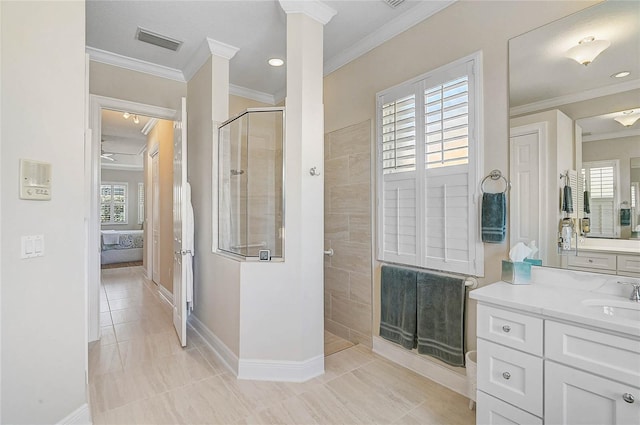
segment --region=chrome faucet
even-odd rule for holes
[[[623,284],[632,285],[633,287],[631,294],[629,298],[631,301],[638,302],[640,303],[640,283],[632,282],[619,282],[617,283]]]

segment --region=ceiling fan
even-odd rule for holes
[[[115,154],[111,153],[106,153],[102,147],[102,144],[101,147],[101,153],[100,158],[105,159],[111,161],[115,161],[115,160],[112,156]],[[101,140],[101,143],[105,142],[103,141],[105,140]]]

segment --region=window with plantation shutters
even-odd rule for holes
[[[144,183],[138,183],[138,224],[143,224],[144,222],[144,206],[145,198]]]
[[[618,179],[617,171],[618,167],[617,161],[599,161],[595,162],[583,162],[585,180],[589,194],[590,204],[590,231],[589,236],[594,237],[617,237],[619,232],[616,222],[616,218],[618,213],[617,204],[616,188]]]
[[[101,224],[127,224],[127,211],[128,189],[128,183],[111,183],[103,182],[100,187],[100,196],[101,208],[100,210]]]
[[[479,108],[480,78],[476,70],[480,68],[480,54],[475,54],[379,93],[377,97],[378,170],[378,257],[382,261],[473,275],[483,275],[483,253],[478,234],[477,173],[480,155]]]

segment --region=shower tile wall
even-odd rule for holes
[[[334,249],[334,257],[325,256],[324,270],[325,298],[325,329],[334,334],[354,342],[371,346],[372,305],[371,300],[372,287],[371,264],[371,204],[370,200],[371,182],[371,121],[364,122],[325,135],[325,247]]]

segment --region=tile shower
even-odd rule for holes
[[[324,270],[325,296],[325,330],[353,342],[371,346],[372,301],[371,246],[371,121],[367,121],[325,134],[325,249],[333,248],[334,256],[325,256]]]
[[[283,258],[283,243],[282,230],[284,225],[283,206],[283,148],[284,112],[282,108],[253,108],[224,123],[219,130],[219,146],[218,183],[219,187],[218,212],[218,250],[239,255],[247,258],[258,257],[260,251],[269,250],[269,258]]]

